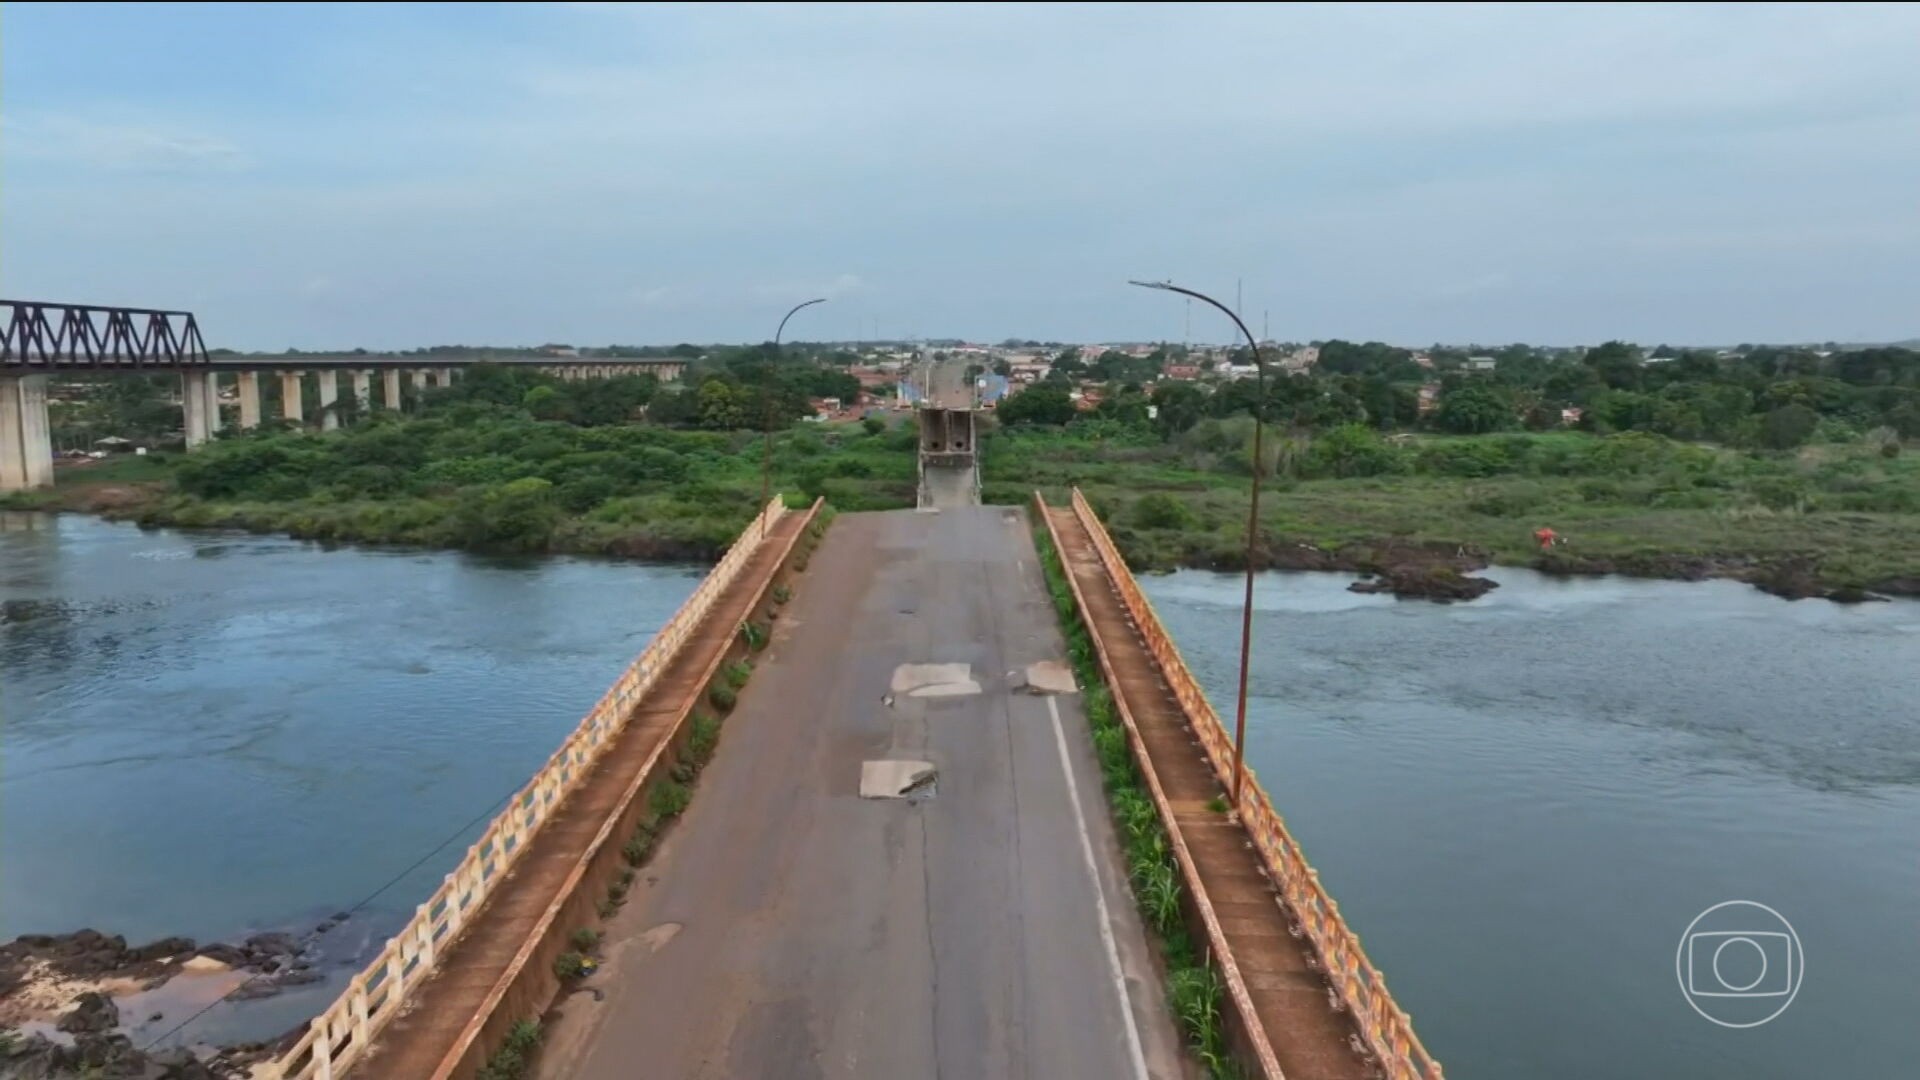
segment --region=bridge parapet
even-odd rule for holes
[[[1358,936],[1348,925],[1252,771],[1247,768],[1237,813],[1268,875],[1321,958],[1328,979],[1389,1080],[1441,1080],[1442,1068],[1418,1039],[1408,1014],[1393,1000],[1382,974],[1366,956]],[[1091,506],[1077,488],[1071,493],[1073,513],[1083,526],[1136,629],[1152,655],[1170,690],[1187,716],[1222,790],[1231,792],[1234,754],[1230,736]]]
[[[587,775],[645,695],[787,511],[782,498],[770,501],[671,619],[659,631],[531,780],[513,797],[430,898],[331,1006],[312,1021],[303,1036],[269,1066],[269,1075],[294,1080],[328,1080],[343,1073],[366,1053],[377,1034],[405,1008],[409,995],[434,972],[437,955],[445,951],[501,882],[540,828]]]

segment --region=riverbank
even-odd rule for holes
[[[342,911],[300,934],[279,931],[254,934],[236,944],[199,945],[191,938],[171,937],[131,948],[124,937],[87,929],[56,935],[28,934],[0,947],[0,1077],[118,1077],[219,1078],[248,1076],[251,1064],[270,1056],[285,1038],[223,1045],[171,1045],[169,1037],[206,1009],[221,1001],[249,1001],[276,996],[286,989],[323,982],[322,969],[363,959],[332,945],[352,939],[342,928],[351,917]]]
[[[1677,580],[1736,579],[1783,597],[1853,601],[1920,594],[1920,456],[1883,444],[1820,444],[1789,453],[1739,452],[1634,433],[1608,437],[1572,433],[1386,438],[1344,429],[1330,436],[1276,441],[1262,503],[1262,544],[1251,554],[1256,568],[1347,571],[1375,578],[1364,587],[1435,599],[1470,599],[1492,586],[1471,572],[1498,563],[1565,576],[1616,574]],[[761,490],[758,435],[636,427],[591,429],[495,418],[460,426],[430,418],[373,424],[329,435],[268,434],[220,441],[192,456],[155,456],[60,469],[55,489],[0,497],[0,508],[68,509],[156,526],[233,528],[324,541],[700,561],[715,560],[754,512]],[[1231,422],[1166,441],[1138,426],[1088,422],[1063,428],[993,430],[981,440],[985,501],[1020,505],[1038,488],[1054,500],[1081,486],[1135,570],[1243,569],[1248,457]],[[892,509],[914,504],[914,435],[910,426],[884,431],[853,425],[778,433],[772,487],[803,500],[820,494],[849,509]],[[1562,541],[1543,551],[1533,533],[1550,526]]]
[[[1522,566],[1565,577],[1611,574],[1679,580],[1730,578],[1788,598],[1826,597],[1840,602],[1920,593],[1920,455],[1887,455],[1876,446],[1814,446],[1792,454],[1754,454],[1671,442],[1657,437],[1555,434],[1374,441],[1394,453],[1371,475],[1315,475],[1313,443],[1287,445],[1262,495],[1262,543],[1251,556],[1259,569],[1330,570],[1376,575],[1402,594],[1458,598],[1456,578],[1488,565]],[[990,501],[1016,502],[1038,488],[1052,501],[1078,485],[1106,521],[1118,546],[1135,570],[1243,569],[1249,476],[1234,446],[1208,450],[1121,435],[1078,434],[1067,431],[1006,431],[984,442],[984,487]],[[1533,532],[1552,527],[1562,542],[1543,551]]]

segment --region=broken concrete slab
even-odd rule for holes
[[[1030,664],[1014,678],[1015,688],[1025,688],[1029,693],[1037,695],[1075,693],[1078,688],[1072,672],[1063,661],[1049,660]]]
[[[890,687],[892,693],[920,698],[970,695],[981,693],[981,686],[972,676],[970,666],[963,663],[931,663],[927,664],[903,664],[895,669]]]
[[[925,760],[870,760],[862,763],[860,795],[863,799],[908,798],[927,793],[937,775],[934,766]]]

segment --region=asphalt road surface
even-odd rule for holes
[[[803,577],[691,803],[606,931],[604,967],[566,1002],[541,1054],[541,1075],[599,1080],[636,1078],[1127,1078],[1184,1076],[1182,1054],[1121,870],[1077,694],[1050,698],[1010,689],[1009,673],[1065,654],[1022,515],[999,507],[839,516]],[[916,799],[862,799],[858,791],[866,761],[926,760],[938,771]],[[891,691],[905,664],[961,664],[923,696]]]

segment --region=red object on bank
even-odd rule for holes
[[[1543,527],[1535,530],[1534,535],[1543,550],[1550,549],[1557,541],[1557,534],[1550,527]]]

